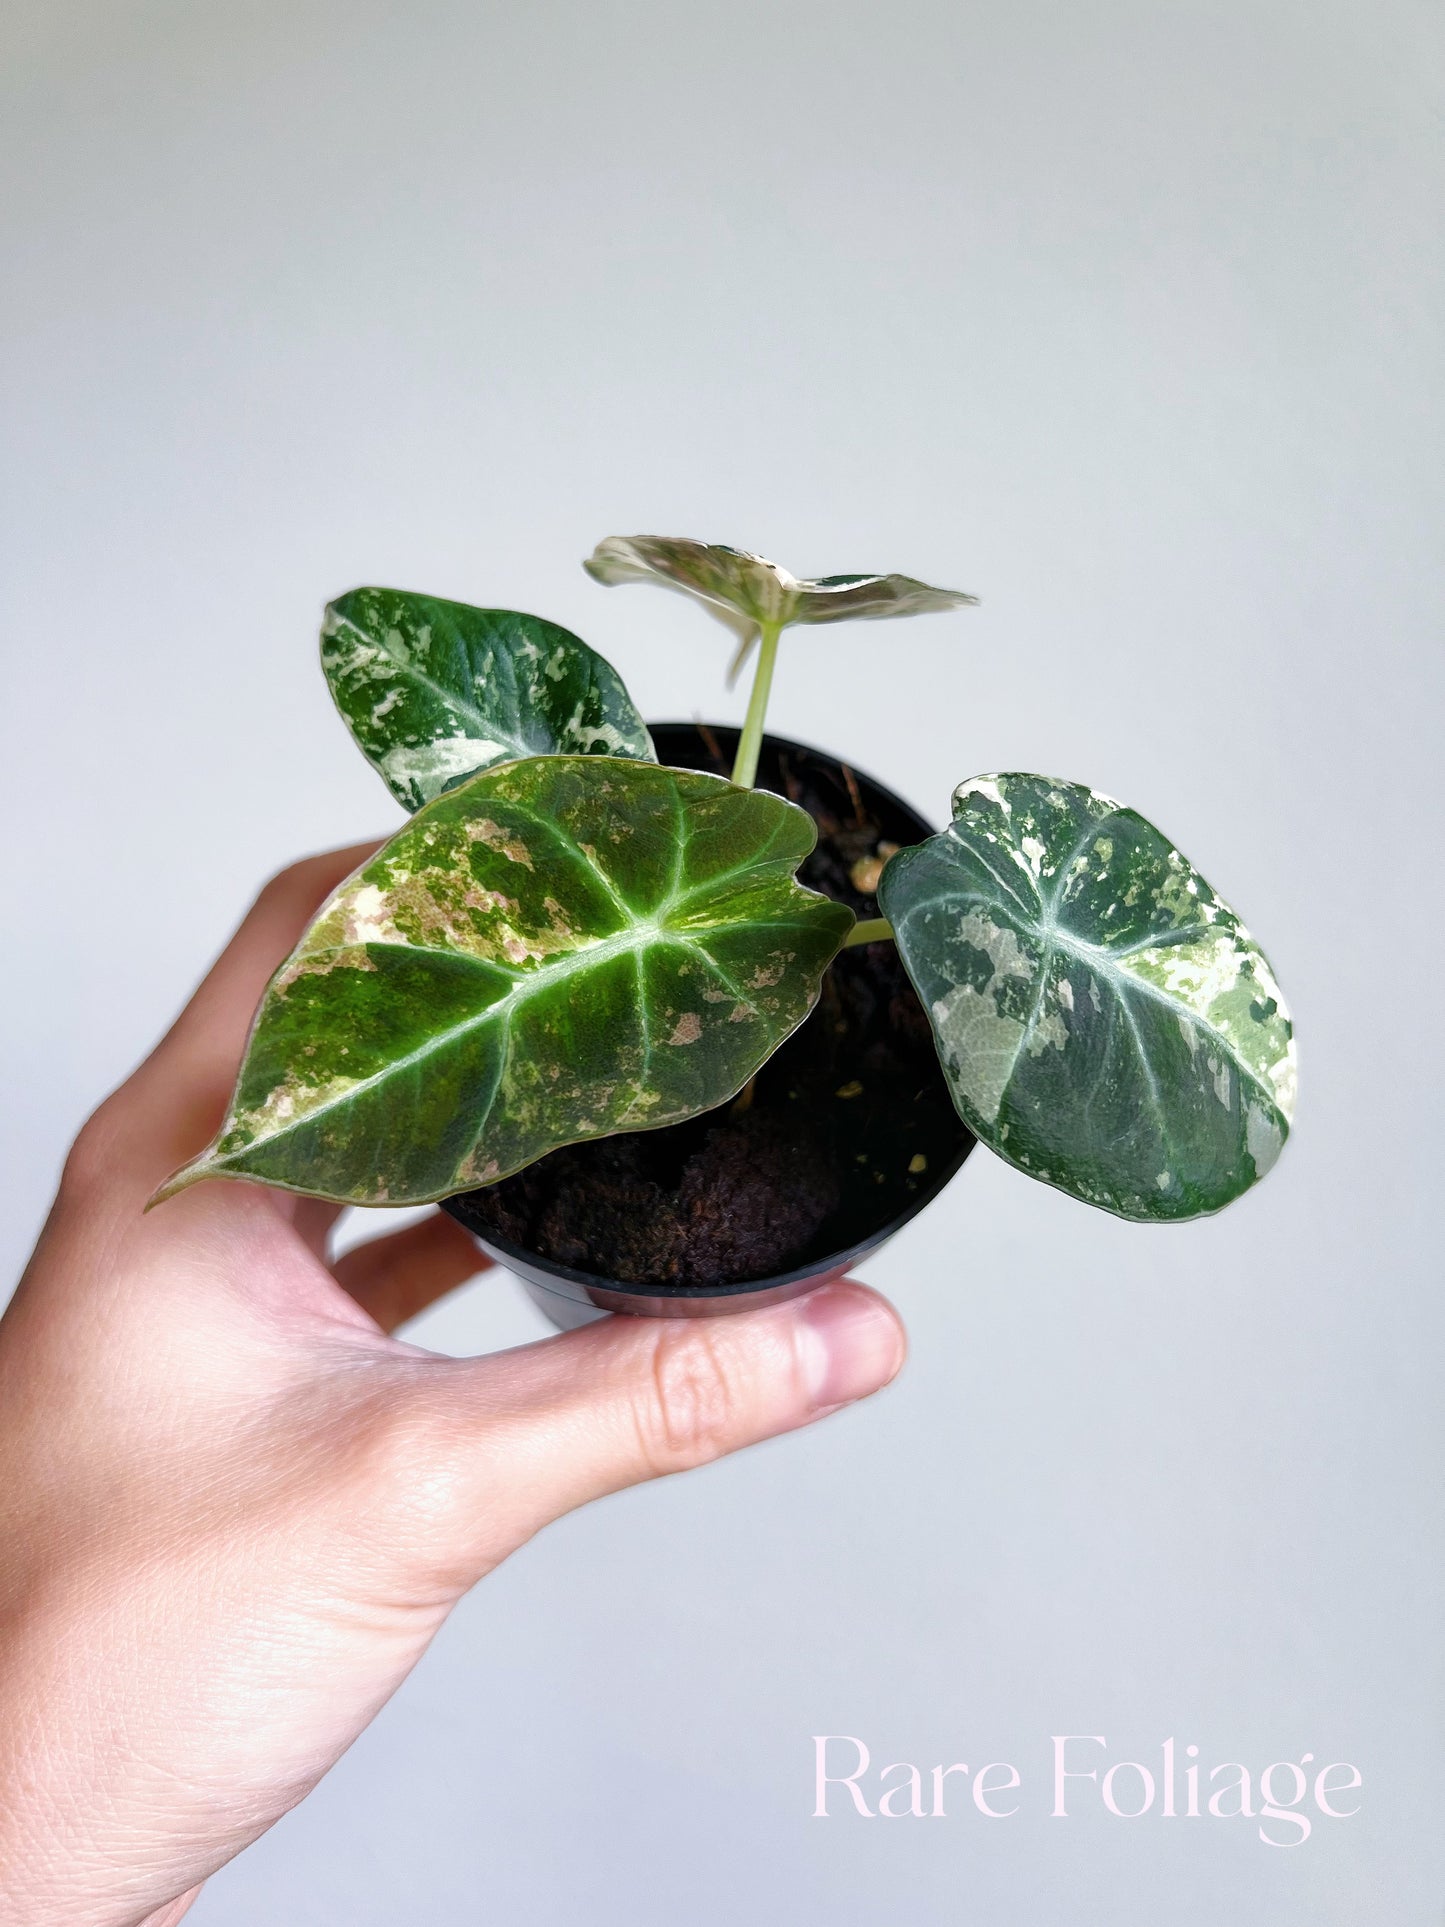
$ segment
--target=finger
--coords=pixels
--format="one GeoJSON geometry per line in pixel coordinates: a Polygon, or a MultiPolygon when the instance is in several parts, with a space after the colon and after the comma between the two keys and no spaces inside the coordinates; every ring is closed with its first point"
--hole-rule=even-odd
{"type": "Polygon", "coordinates": [[[139,1927],[177,1927],[202,1891],[202,1885],[197,1885],[147,1918],[139,1927]]]}
{"type": "Polygon", "coordinates": [[[288,1216],[297,1234],[312,1253],[325,1262],[331,1232],[346,1206],[323,1199],[283,1194],[275,1194],[275,1202],[288,1216]]]}
{"type": "Polygon", "coordinates": [[[907,1347],[900,1319],[884,1298],[853,1281],[825,1285],[802,1299],[746,1314],[688,1319],[616,1317],[543,1343],[483,1359],[444,1362],[450,1373],[444,1420],[457,1497],[462,1500],[461,1543],[450,1548],[458,1563],[448,1569],[465,1585],[545,1523],[578,1505],[625,1486],[700,1465],[760,1440],[794,1429],[881,1389],[898,1373],[907,1347]]]}
{"type": "Polygon", "coordinates": [[[471,1236],[446,1214],[438,1212],[408,1227],[353,1248],[332,1266],[334,1276],[350,1296],[388,1333],[492,1264],[471,1236]]]}
{"type": "Polygon", "coordinates": [[[334,889],[380,846],[375,840],[304,859],[281,871],[264,886],[239,927],[157,1050],[181,1061],[192,1076],[221,1075],[229,1085],[234,1076],[254,1011],[269,978],[297,943],[321,905],[334,889]]]}
{"type": "Polygon", "coordinates": [[[326,896],[378,846],[372,842],[306,859],[281,872],[264,887],[246,917],[179,1017],[151,1055],[99,1111],[81,1135],[93,1143],[108,1178],[149,1189],[200,1150],[219,1127],[236,1075],[255,1007],[271,975],[295,945],[326,896]]]}

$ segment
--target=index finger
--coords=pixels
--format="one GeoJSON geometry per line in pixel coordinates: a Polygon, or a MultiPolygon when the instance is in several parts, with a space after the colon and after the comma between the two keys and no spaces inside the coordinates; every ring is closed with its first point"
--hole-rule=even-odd
{"type": "Polygon", "coordinates": [[[327,896],[380,846],[377,840],[309,857],[280,872],[266,884],[227,945],[168,1032],[112,1101],[124,1105],[128,1126],[141,1140],[133,1145],[147,1166],[156,1166],[155,1182],[201,1147],[217,1127],[234,1084],[255,1010],[270,978],[293,949],[327,896]]]}

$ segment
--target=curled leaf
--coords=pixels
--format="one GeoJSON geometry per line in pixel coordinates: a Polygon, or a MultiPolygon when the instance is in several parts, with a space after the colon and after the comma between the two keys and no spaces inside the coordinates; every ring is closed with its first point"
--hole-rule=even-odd
{"type": "Polygon", "coordinates": [[[1270,1170],[1289,1132],[1296,1094],[1291,1020],[1267,959],[1236,915],[1162,834],[1138,814],[1087,788],[1026,773],[974,778],[956,790],[949,829],[890,858],[877,894],[930,1018],[958,1110],[977,1136],[1019,1169],[1124,1218],[1177,1221],[1220,1209],[1270,1170]]]}
{"type": "Polygon", "coordinates": [[[763,628],[861,618],[884,618],[939,611],[977,602],[971,594],[932,587],[906,575],[853,574],[803,580],[762,556],[687,538],[640,536],[606,538],[583,565],[594,579],[606,585],[650,580],[692,595],[729,626],[740,639],[728,680],[735,679],[763,628]]]}
{"type": "Polygon", "coordinates": [[[547,753],[605,754],[653,760],[651,737],[614,669],[575,635],[539,617],[382,588],[358,588],[328,605],[322,633],[322,662],[335,702],[361,748],[398,800],[410,811],[493,763],[547,753]]]}
{"type": "Polygon", "coordinates": [[[798,885],[793,872],[816,841],[812,818],[780,797],[707,775],[612,757],[542,757],[496,766],[430,803],[330,898],[264,995],[228,1114],[212,1147],[168,1182],[160,1197],[209,1176],[248,1178],[319,1196],[368,1204],[422,1202],[497,1180],[564,1143],[678,1122],[731,1098],[813,1008],[822,972],[854,921],[848,908],[798,885]]]}

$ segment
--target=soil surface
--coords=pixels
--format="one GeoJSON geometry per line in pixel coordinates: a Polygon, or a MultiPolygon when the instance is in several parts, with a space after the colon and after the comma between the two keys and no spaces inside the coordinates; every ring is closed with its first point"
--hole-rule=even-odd
{"type": "MultiPolygon", "coordinates": [[[[683,1124],[593,1141],[555,1151],[508,1179],[446,1201],[448,1210],[485,1236],[490,1230],[553,1261],[608,1280],[660,1286],[712,1286],[764,1279],[860,1243],[907,1209],[971,1144],[937,1064],[929,1023],[890,941],[843,950],[825,974],[818,1006],[735,1100],[683,1124]]],[[[880,853],[921,836],[893,802],[837,762],[768,740],[757,780],[807,809],[819,826],[819,845],[798,872],[805,885],[850,904],[860,919],[879,915],[874,892],[880,853]]],[[[661,762],[727,774],[737,737],[734,730],[663,724],[653,730],[661,762]]]]}

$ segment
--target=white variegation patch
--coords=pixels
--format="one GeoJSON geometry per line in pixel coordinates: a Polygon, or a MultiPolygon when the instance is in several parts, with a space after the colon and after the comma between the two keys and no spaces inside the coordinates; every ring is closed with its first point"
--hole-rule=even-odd
{"type": "Polygon", "coordinates": [[[1249,1105],[1246,1116],[1246,1144],[1258,1177],[1265,1176],[1277,1160],[1283,1147],[1284,1135],[1276,1122],[1260,1105],[1249,1105]]]}
{"type": "Polygon", "coordinates": [[[392,942],[398,935],[392,914],[392,900],[376,885],[364,884],[354,889],[346,909],[345,926],[345,942],[360,946],[370,942],[392,942]]]}
{"type": "Polygon", "coordinates": [[[955,817],[960,815],[971,798],[979,797],[997,806],[1004,816],[1011,814],[1011,806],[1001,791],[996,778],[983,776],[970,779],[958,785],[952,795],[952,810],[955,817]]]}
{"type": "Polygon", "coordinates": [[[565,733],[574,740],[574,746],[582,753],[594,754],[625,755],[629,753],[628,741],[622,730],[607,722],[585,723],[580,703],[570,714],[564,726],[565,733]]]}
{"type": "Polygon", "coordinates": [[[1062,1051],[1068,1047],[1069,1034],[1057,1004],[1049,1005],[1046,999],[1033,1022],[1028,1034],[1028,1050],[1031,1057],[1037,1057],[1046,1049],[1051,1048],[1062,1051]]]}
{"type": "Polygon", "coordinates": [[[1025,867],[1036,881],[1040,877],[1046,849],[1040,838],[1024,836],[1020,841],[1019,850],[1025,867]]]}
{"type": "Polygon", "coordinates": [[[393,790],[414,789],[427,796],[438,794],[458,777],[470,774],[488,764],[515,756],[518,752],[516,747],[480,735],[445,737],[428,744],[412,746],[399,745],[381,758],[378,767],[393,790]]]}
{"type": "Polygon", "coordinates": [[[959,938],[988,957],[997,976],[1001,978],[1031,978],[1035,968],[1035,960],[1023,950],[1016,933],[1011,927],[994,922],[981,909],[973,908],[959,920],[958,931],[959,938]]]}
{"type": "Polygon", "coordinates": [[[1025,1034],[1023,1022],[999,1014],[993,997],[964,983],[933,1004],[932,1013],[946,1070],[983,1119],[995,1121],[1025,1034]]]}

